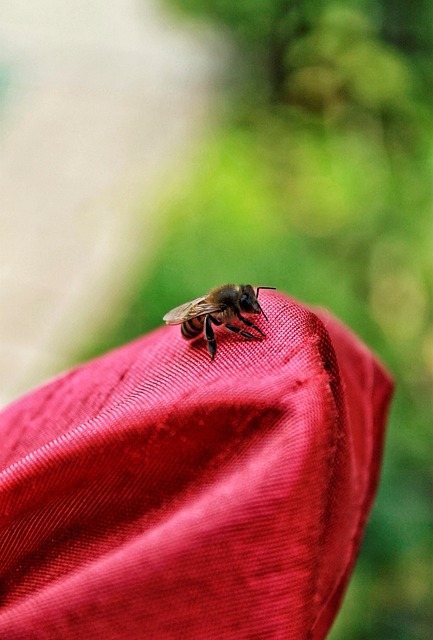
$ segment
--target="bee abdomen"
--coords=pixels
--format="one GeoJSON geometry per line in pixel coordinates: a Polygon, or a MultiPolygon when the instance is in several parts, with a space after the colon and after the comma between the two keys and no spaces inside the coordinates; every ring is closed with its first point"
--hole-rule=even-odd
{"type": "Polygon", "coordinates": [[[181,332],[184,338],[191,339],[195,337],[203,330],[204,318],[203,316],[199,316],[186,321],[182,324],[181,328],[181,332]]]}

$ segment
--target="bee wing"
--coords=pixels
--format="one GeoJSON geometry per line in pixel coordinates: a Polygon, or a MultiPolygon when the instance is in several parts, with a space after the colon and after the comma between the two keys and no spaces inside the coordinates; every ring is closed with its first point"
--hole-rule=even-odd
{"type": "Polygon", "coordinates": [[[210,304],[207,300],[207,296],[203,296],[183,304],[173,309],[163,316],[163,320],[169,325],[173,325],[180,324],[188,320],[201,315],[218,311],[221,309],[220,305],[210,304]]]}

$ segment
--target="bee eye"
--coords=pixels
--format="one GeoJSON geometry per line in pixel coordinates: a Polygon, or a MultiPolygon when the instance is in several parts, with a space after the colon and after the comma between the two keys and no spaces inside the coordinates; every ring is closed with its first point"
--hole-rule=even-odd
{"type": "Polygon", "coordinates": [[[246,294],[242,294],[239,303],[242,310],[247,311],[251,310],[251,304],[249,300],[249,296],[246,294]]]}

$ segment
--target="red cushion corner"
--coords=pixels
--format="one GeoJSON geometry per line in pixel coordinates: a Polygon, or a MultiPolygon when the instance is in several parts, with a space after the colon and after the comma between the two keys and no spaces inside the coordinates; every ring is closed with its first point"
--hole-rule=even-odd
{"type": "Polygon", "coordinates": [[[392,392],[391,378],[373,355],[355,336],[325,311],[314,312],[277,292],[261,291],[261,303],[270,321],[258,320],[267,337],[262,342],[251,342],[217,328],[218,354],[212,363],[201,338],[193,343],[183,340],[178,327],[165,327],[75,369],[16,401],[0,415],[0,579],[2,586],[0,638],[71,639],[84,632],[89,638],[220,639],[259,638],[324,639],[334,618],[352,570],[379,479],[387,411],[392,392]]]}

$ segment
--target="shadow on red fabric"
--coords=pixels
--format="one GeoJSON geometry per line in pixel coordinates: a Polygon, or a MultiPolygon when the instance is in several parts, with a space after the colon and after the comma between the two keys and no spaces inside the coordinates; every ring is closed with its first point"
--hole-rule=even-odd
{"type": "Polygon", "coordinates": [[[314,313],[277,292],[263,291],[260,298],[269,323],[261,315],[257,323],[267,334],[265,341],[252,342],[217,327],[218,354],[212,363],[202,337],[193,343],[183,340],[178,327],[165,327],[69,372],[15,402],[0,415],[0,639],[102,639],[315,639],[325,638],[338,609],[353,567],[376,488],[381,464],[385,421],[392,390],[391,378],[363,344],[325,311],[314,313]]]}

